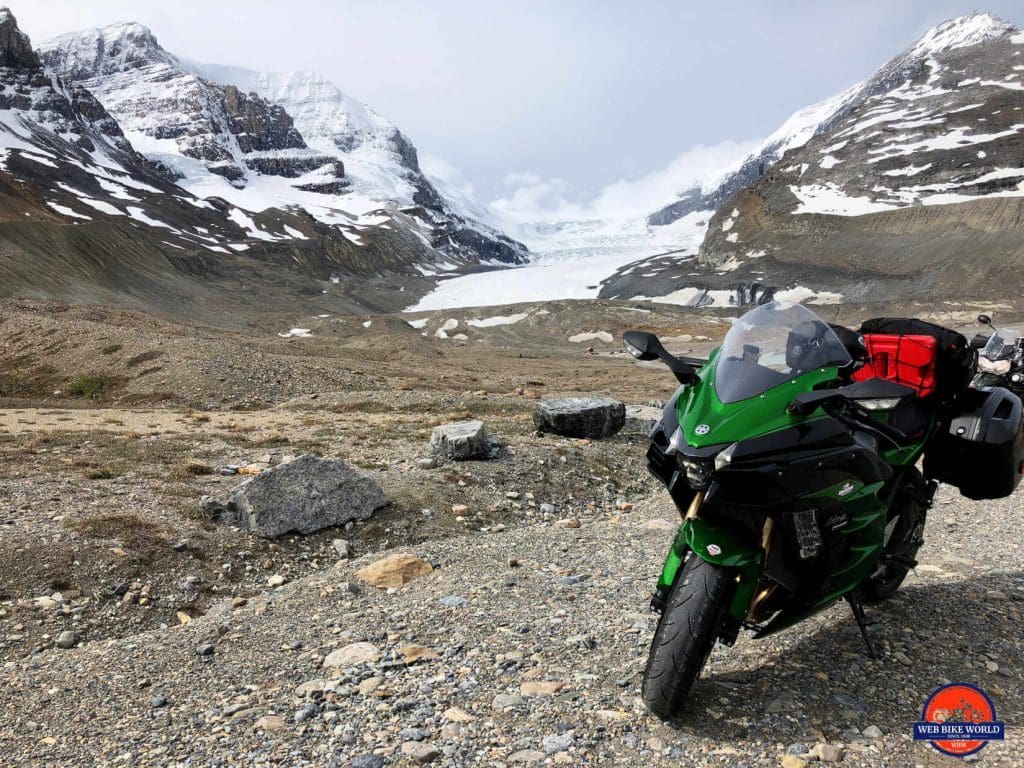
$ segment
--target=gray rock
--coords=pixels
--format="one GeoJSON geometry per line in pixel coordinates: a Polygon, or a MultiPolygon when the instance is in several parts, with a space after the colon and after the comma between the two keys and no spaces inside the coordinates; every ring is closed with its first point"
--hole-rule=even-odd
{"type": "Polygon", "coordinates": [[[56,647],[63,649],[69,649],[74,647],[78,641],[77,635],[72,630],[65,630],[58,634],[55,640],[56,647]]]}
{"type": "Polygon", "coordinates": [[[310,703],[297,710],[294,714],[293,718],[295,723],[302,723],[307,721],[316,716],[319,712],[319,708],[316,704],[310,703]]]}
{"type": "Polygon", "coordinates": [[[539,762],[545,759],[545,753],[537,750],[526,749],[518,751],[508,756],[508,763],[518,763],[539,762]]]}
{"type": "Polygon", "coordinates": [[[441,425],[433,429],[430,440],[430,450],[436,460],[445,461],[458,461],[488,459],[496,456],[500,448],[500,444],[497,439],[487,433],[484,423],[478,420],[468,420],[441,425]]]}
{"type": "Polygon", "coordinates": [[[567,750],[574,745],[575,741],[574,731],[570,730],[561,734],[545,736],[542,742],[542,748],[545,753],[550,754],[567,750]]]}
{"type": "Polygon", "coordinates": [[[574,397],[540,401],[537,406],[534,415],[534,422],[538,432],[548,432],[565,436],[581,438],[600,438],[612,436],[623,428],[625,421],[625,407],[623,403],[609,398],[581,398],[574,397]]]}
{"type": "Polygon", "coordinates": [[[402,754],[411,758],[416,764],[427,764],[434,761],[441,754],[439,749],[431,744],[418,741],[408,741],[402,744],[401,750],[402,754]]]}
{"type": "Polygon", "coordinates": [[[385,764],[385,760],[383,756],[370,754],[364,754],[353,757],[351,761],[351,768],[383,768],[385,764]]]}
{"type": "Polygon", "coordinates": [[[213,645],[209,643],[199,645],[196,649],[197,655],[205,657],[212,656],[215,650],[213,645]]]}
{"type": "Polygon", "coordinates": [[[627,432],[636,433],[649,434],[654,425],[661,419],[662,413],[662,409],[646,405],[627,405],[625,408],[625,420],[623,430],[627,432]]]}
{"type": "Polygon", "coordinates": [[[862,733],[863,736],[870,739],[878,739],[883,737],[883,733],[879,727],[874,725],[870,725],[863,730],[862,733]]]}
{"type": "Polygon", "coordinates": [[[157,695],[152,697],[150,701],[150,708],[161,708],[167,705],[167,700],[165,696],[161,695],[157,695]]]}
{"type": "Polygon", "coordinates": [[[236,526],[256,535],[271,538],[290,532],[308,534],[329,527],[369,518],[374,511],[389,503],[377,481],[360,474],[339,459],[324,459],[304,454],[293,461],[260,474],[236,486],[224,501],[204,497],[203,506],[219,522],[236,526]]]}
{"type": "Polygon", "coordinates": [[[332,540],[332,545],[336,553],[340,559],[350,559],[353,555],[353,551],[351,543],[347,540],[341,538],[332,540]]]}
{"type": "Polygon", "coordinates": [[[459,608],[468,606],[469,602],[467,599],[461,596],[451,595],[439,599],[439,604],[446,607],[459,608]]]}
{"type": "Polygon", "coordinates": [[[504,693],[495,695],[492,701],[492,708],[502,710],[517,707],[525,704],[525,699],[521,696],[513,694],[507,694],[504,693]]]}

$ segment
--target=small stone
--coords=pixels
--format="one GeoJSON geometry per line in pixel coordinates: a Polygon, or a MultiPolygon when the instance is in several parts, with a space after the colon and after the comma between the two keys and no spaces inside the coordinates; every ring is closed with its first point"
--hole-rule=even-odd
{"type": "Polygon", "coordinates": [[[437,467],[437,461],[432,458],[421,458],[416,460],[416,464],[417,468],[425,470],[433,469],[437,467]]]}
{"type": "Polygon", "coordinates": [[[912,660],[904,653],[901,651],[897,651],[892,655],[898,662],[904,665],[909,666],[913,664],[912,660]]]}
{"type": "Polygon", "coordinates": [[[59,633],[55,641],[56,648],[65,649],[71,649],[78,643],[78,637],[72,630],[66,630],[59,633]]]}
{"type": "Polygon", "coordinates": [[[409,644],[396,647],[396,652],[403,660],[407,664],[413,664],[422,661],[436,660],[440,658],[438,654],[430,648],[417,644],[409,644]]]}
{"type": "Polygon", "coordinates": [[[384,768],[385,764],[385,760],[383,756],[371,754],[364,754],[353,757],[351,761],[351,768],[384,768]]]}
{"type": "Polygon", "coordinates": [[[450,595],[439,599],[439,604],[446,607],[457,608],[465,607],[469,605],[469,601],[464,597],[456,595],[450,595]]]}
{"type": "Polygon", "coordinates": [[[469,511],[469,506],[462,504],[453,504],[451,508],[452,513],[456,515],[463,515],[469,511]]]}
{"type": "Polygon", "coordinates": [[[358,684],[357,689],[361,695],[368,695],[378,689],[385,681],[384,677],[374,676],[363,680],[358,684]]]}
{"type": "Polygon", "coordinates": [[[546,756],[545,753],[537,750],[525,749],[527,750],[520,750],[509,755],[508,760],[509,763],[519,763],[538,762],[544,760],[546,756]]]}
{"type": "Polygon", "coordinates": [[[561,734],[545,736],[542,742],[542,749],[547,754],[565,751],[574,745],[575,741],[574,731],[568,730],[561,734]]]}
{"type": "Polygon", "coordinates": [[[332,651],[323,661],[323,666],[329,668],[353,666],[361,664],[375,663],[381,659],[381,652],[372,644],[368,642],[356,642],[332,651]]]}
{"type": "Polygon", "coordinates": [[[798,756],[787,754],[782,757],[781,764],[781,768],[806,768],[808,764],[805,760],[798,756]]]}
{"type": "Polygon", "coordinates": [[[157,695],[152,697],[150,701],[150,707],[155,709],[164,707],[167,703],[166,697],[162,695],[157,695]]]}
{"type": "Polygon", "coordinates": [[[340,559],[349,559],[353,557],[353,549],[351,543],[347,540],[341,538],[332,540],[332,546],[337,555],[340,559]]]}
{"type": "Polygon", "coordinates": [[[281,730],[285,725],[284,719],[280,716],[276,715],[264,715],[255,722],[254,727],[270,732],[281,730]]]}
{"type": "Polygon", "coordinates": [[[822,762],[838,762],[842,760],[844,753],[842,745],[834,744],[819,743],[814,746],[811,754],[817,757],[822,762]]]}
{"type": "Polygon", "coordinates": [[[187,542],[181,541],[172,545],[172,550],[179,552],[184,552],[188,551],[189,547],[187,542]]]}
{"type": "Polygon", "coordinates": [[[232,599],[232,607],[237,609],[243,607],[247,604],[247,598],[241,596],[237,596],[232,599]]]}
{"type": "Polygon", "coordinates": [[[409,554],[396,554],[377,561],[357,572],[355,576],[377,588],[396,588],[432,572],[433,568],[431,564],[422,558],[409,554]]]}
{"type": "Polygon", "coordinates": [[[556,512],[556,508],[553,504],[549,503],[542,503],[539,507],[540,512],[545,515],[552,515],[556,512]]]}
{"type": "Polygon", "coordinates": [[[401,749],[402,754],[411,758],[416,764],[427,764],[433,762],[441,753],[439,749],[431,744],[418,741],[407,741],[402,744],[401,749]]]}
{"type": "Polygon", "coordinates": [[[267,586],[274,588],[279,587],[285,584],[287,580],[286,577],[280,574],[274,574],[267,579],[267,586]]]}
{"type": "Polygon", "coordinates": [[[525,704],[525,699],[521,696],[505,693],[495,695],[492,701],[492,708],[500,710],[514,708],[525,704]]]}
{"type": "Polygon", "coordinates": [[[566,684],[560,681],[529,681],[521,683],[520,690],[522,695],[553,696],[562,690],[566,684]]]}
{"type": "Polygon", "coordinates": [[[304,706],[295,712],[293,718],[295,723],[302,723],[315,717],[319,712],[319,708],[316,704],[310,703],[304,706]]]}
{"type": "Polygon", "coordinates": [[[472,721],[476,719],[474,716],[457,707],[450,707],[442,713],[442,719],[452,722],[456,722],[463,723],[472,721]]]}
{"type": "Polygon", "coordinates": [[[199,645],[196,649],[196,654],[203,657],[208,657],[213,655],[215,650],[214,646],[209,643],[199,645]]]}
{"type": "Polygon", "coordinates": [[[862,731],[862,735],[867,738],[872,739],[878,739],[882,738],[883,734],[880,728],[874,725],[870,725],[862,731]]]}

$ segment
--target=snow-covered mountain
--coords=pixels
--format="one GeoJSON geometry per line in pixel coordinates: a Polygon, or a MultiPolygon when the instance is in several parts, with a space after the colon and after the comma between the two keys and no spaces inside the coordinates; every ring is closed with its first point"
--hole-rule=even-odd
{"type": "Polygon", "coordinates": [[[940,24],[926,32],[915,44],[883,66],[867,79],[827,99],[796,112],[736,168],[731,169],[720,178],[682,191],[678,200],[651,214],[647,220],[653,225],[664,225],[697,210],[718,209],[737,192],[758,180],[787,152],[801,147],[815,136],[826,132],[854,108],[868,99],[887,92],[912,77],[936,55],[1004,36],[1014,31],[1013,26],[989,13],[972,13],[940,24]]]}
{"type": "Polygon", "coordinates": [[[821,303],[848,301],[893,301],[915,298],[992,300],[1020,287],[1024,255],[1024,235],[1018,225],[1024,212],[1024,34],[992,15],[978,13],[941,23],[863,82],[822,103],[798,112],[718,185],[693,189],[649,218],[656,225],[711,205],[716,207],[696,260],[658,259],[624,269],[603,284],[602,297],[647,295],[675,303],[753,303],[777,296],[821,303]]]}
{"type": "Polygon", "coordinates": [[[197,76],[160,47],[147,29],[130,23],[64,37],[36,52],[8,9],[0,11],[0,293],[134,306],[180,317],[202,312],[206,322],[259,322],[272,312],[388,310],[401,307],[428,290],[437,274],[476,264],[524,260],[526,249],[497,232],[459,217],[418,171],[415,149],[392,125],[385,148],[382,134],[366,133],[343,148],[305,139],[285,107],[250,91],[197,76]],[[375,145],[382,169],[376,180],[358,164],[375,145]],[[360,174],[349,176],[344,164],[350,156],[360,174]],[[426,198],[416,186],[426,184],[426,198]]]}
{"type": "Polygon", "coordinates": [[[402,212],[417,221],[413,231],[429,246],[446,256],[422,268],[432,272],[479,260],[514,263],[526,260],[523,248],[486,224],[459,216],[420,172],[415,147],[394,125],[313,72],[282,76],[217,65],[201,65],[184,61],[161,47],[150,29],[131,23],[67,34],[39,45],[41,61],[53,72],[90,90],[118,120],[134,147],[172,174],[179,185],[201,197],[219,196],[250,212],[298,205],[322,223],[341,228],[356,244],[362,241],[359,230],[383,224],[387,213],[402,212]]]}

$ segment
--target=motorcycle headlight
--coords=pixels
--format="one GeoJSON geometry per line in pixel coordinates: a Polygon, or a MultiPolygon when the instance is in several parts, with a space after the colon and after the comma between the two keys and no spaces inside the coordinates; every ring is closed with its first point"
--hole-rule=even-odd
{"type": "Polygon", "coordinates": [[[738,445],[738,443],[733,443],[724,449],[715,457],[714,466],[716,471],[720,471],[730,465],[738,445]]]}

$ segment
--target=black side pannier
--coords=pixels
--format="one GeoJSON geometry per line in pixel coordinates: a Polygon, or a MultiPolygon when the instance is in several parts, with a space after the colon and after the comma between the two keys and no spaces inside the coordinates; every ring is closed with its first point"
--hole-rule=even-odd
{"type": "Polygon", "coordinates": [[[924,473],[928,477],[957,487],[963,496],[973,499],[994,499],[1009,496],[1019,484],[1024,463],[1024,410],[1020,399],[1008,390],[997,388],[966,389],[953,402],[948,418],[943,418],[938,431],[925,448],[924,473]]]}
{"type": "Polygon", "coordinates": [[[936,396],[939,401],[949,401],[968,387],[976,371],[977,353],[963,334],[936,324],[912,318],[873,318],[863,322],[860,329],[861,334],[928,335],[936,339],[938,348],[935,366],[936,396]]]}

